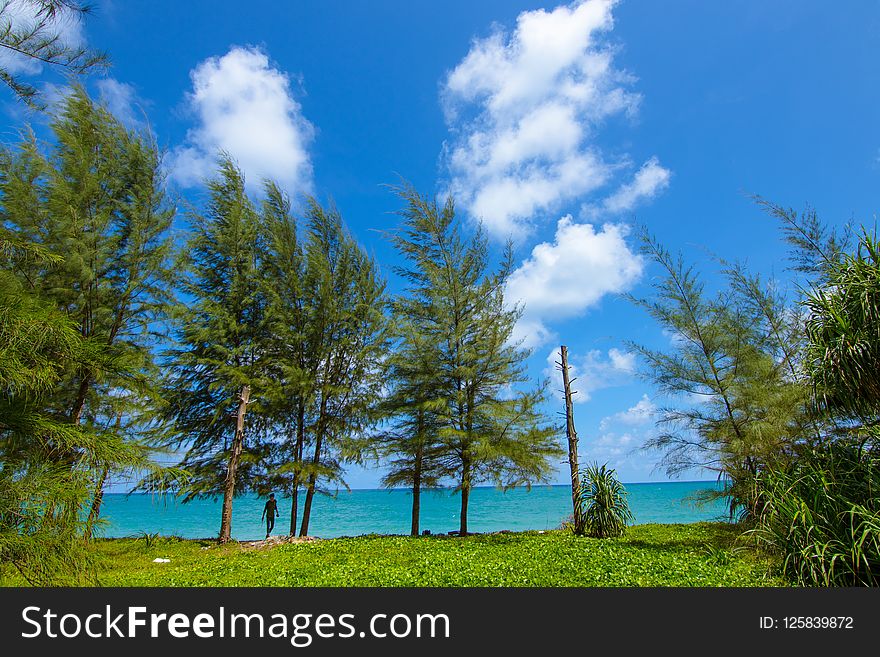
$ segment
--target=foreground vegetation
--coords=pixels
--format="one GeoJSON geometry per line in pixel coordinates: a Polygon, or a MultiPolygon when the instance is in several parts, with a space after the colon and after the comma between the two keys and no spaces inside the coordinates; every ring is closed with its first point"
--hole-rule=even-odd
{"type": "MultiPolygon", "coordinates": [[[[474,535],[464,539],[453,537],[366,536],[277,545],[269,548],[174,538],[107,539],[94,542],[99,559],[97,582],[104,586],[378,586],[391,587],[536,586],[716,586],[731,587],[784,585],[769,561],[736,543],[737,528],[717,522],[686,525],[640,525],[629,528],[622,538],[601,540],[576,536],[566,531],[474,535]],[[153,563],[154,558],[169,558],[169,563],[153,563]]],[[[22,585],[10,569],[0,576],[3,585],[22,585]]]]}

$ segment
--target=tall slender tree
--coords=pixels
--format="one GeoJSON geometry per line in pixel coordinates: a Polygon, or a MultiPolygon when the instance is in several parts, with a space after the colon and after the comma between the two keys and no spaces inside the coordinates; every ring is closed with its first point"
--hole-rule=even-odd
{"type": "Polygon", "coordinates": [[[308,423],[311,418],[311,404],[314,397],[314,378],[312,374],[312,332],[305,292],[305,258],[296,221],[292,214],[289,199],[275,183],[267,182],[265,188],[266,195],[262,207],[268,242],[262,280],[267,298],[269,341],[267,410],[276,440],[270,442],[266,471],[262,485],[266,492],[280,488],[289,492],[291,499],[289,535],[296,536],[299,508],[299,493],[303,480],[303,455],[309,445],[308,423]]]}
{"type": "Polygon", "coordinates": [[[706,293],[699,274],[685,264],[682,257],[671,254],[646,232],[642,234],[642,252],[660,266],[664,276],[655,279],[653,297],[634,300],[676,338],[671,349],[657,350],[631,343],[648,366],[646,374],[674,403],[660,413],[659,424],[663,431],[647,442],[647,447],[665,452],[661,462],[671,476],[700,467],[717,473],[727,484],[722,494],[730,500],[731,511],[753,516],[760,501],[755,496],[755,479],[758,473],[787,459],[804,442],[822,435],[810,410],[809,391],[797,366],[800,317],[788,309],[785,299],[737,266],[725,268],[728,285],[712,296],[706,293]]]}
{"type": "Polygon", "coordinates": [[[169,352],[169,413],[177,445],[188,448],[181,465],[193,475],[184,490],[184,499],[223,495],[219,540],[224,543],[231,539],[233,497],[247,488],[255,468],[251,456],[259,432],[258,415],[250,412],[251,405],[258,407],[264,397],[266,356],[268,352],[266,303],[259,277],[265,250],[265,241],[259,214],[246,194],[244,176],[230,157],[222,155],[216,177],[208,183],[210,198],[205,215],[193,214],[194,232],[185,250],[192,264],[181,289],[188,303],[177,311],[177,338],[180,345],[169,352]]]}
{"type": "Polygon", "coordinates": [[[41,260],[46,267],[59,262],[60,258],[0,227],[0,562],[13,565],[28,582],[39,585],[93,581],[94,571],[82,537],[90,500],[92,464],[96,460],[118,469],[150,468],[147,451],[115,434],[92,426],[72,424],[66,416],[53,409],[52,399],[55,387],[65,379],[69,370],[86,364],[95,371],[125,377],[125,363],[113,355],[106,343],[82,336],[77,325],[13,273],[33,260],[41,260]]]}
{"type": "Polygon", "coordinates": [[[408,299],[400,296],[392,306],[393,315],[396,319],[394,333],[397,339],[396,347],[389,360],[388,378],[390,391],[379,407],[384,428],[372,437],[378,461],[388,469],[382,480],[382,485],[389,488],[408,486],[412,493],[411,535],[416,536],[420,533],[421,494],[423,489],[439,486],[444,476],[442,467],[443,445],[441,438],[441,419],[445,404],[441,389],[433,375],[436,351],[412,320],[407,317],[408,299]]]}
{"type": "Polygon", "coordinates": [[[375,419],[374,408],[383,387],[383,372],[388,349],[388,328],[385,314],[385,284],[373,259],[362,250],[345,228],[340,214],[334,209],[325,209],[310,198],[306,213],[308,227],[306,247],[305,294],[307,300],[310,326],[308,368],[313,381],[312,418],[313,449],[311,458],[301,466],[306,489],[299,535],[308,535],[312,504],[320,478],[341,481],[341,461],[360,459],[360,439],[375,419]]]}
{"type": "Polygon", "coordinates": [[[520,310],[508,308],[503,296],[505,283],[512,267],[512,252],[509,243],[498,270],[489,271],[487,239],[479,228],[468,240],[462,236],[451,197],[441,209],[436,202],[423,197],[408,184],[397,190],[405,204],[400,213],[405,221],[391,240],[408,263],[397,271],[407,282],[407,293],[412,299],[412,317],[436,350],[434,374],[446,403],[441,416],[445,471],[456,479],[461,496],[460,535],[468,533],[468,506],[472,487],[485,480],[507,487],[545,480],[551,471],[550,459],[563,454],[559,444],[539,409],[546,386],[522,392],[516,388],[528,382],[523,362],[529,353],[510,341],[520,310]]]}
{"type": "MultiPolygon", "coordinates": [[[[4,173],[0,185],[3,201],[0,216],[14,236],[58,256],[51,262],[33,257],[15,270],[21,281],[43,299],[68,315],[84,338],[98,341],[128,363],[124,381],[109,371],[100,372],[85,361],[79,368],[64,370],[65,378],[52,388],[54,411],[66,414],[71,423],[89,425],[125,434],[135,441],[146,439],[153,421],[143,402],[156,394],[149,382],[155,379],[152,329],[170,302],[173,207],[167,202],[158,149],[149,136],[127,129],[105,109],[92,101],[82,87],[75,87],[52,118],[51,126],[55,139],[51,145],[39,143],[30,132],[4,156],[4,173]]],[[[107,463],[94,462],[93,521],[98,517],[103,486],[110,471],[107,463]]]]}

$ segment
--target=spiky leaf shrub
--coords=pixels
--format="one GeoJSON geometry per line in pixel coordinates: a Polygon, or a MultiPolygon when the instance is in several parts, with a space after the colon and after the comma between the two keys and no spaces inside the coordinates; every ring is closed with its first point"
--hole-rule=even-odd
{"type": "Polygon", "coordinates": [[[623,535],[627,524],[634,521],[626,499],[626,492],[622,483],[618,480],[614,469],[609,469],[606,463],[600,466],[596,463],[581,469],[581,492],[578,502],[581,509],[582,527],[575,527],[577,533],[583,533],[596,538],[618,537],[623,535]]]}
{"type": "Polygon", "coordinates": [[[763,503],[755,528],[748,532],[761,544],[780,555],[785,573],[798,584],[809,586],[878,586],[880,579],[880,456],[866,445],[838,442],[814,449],[792,463],[788,468],[761,473],[757,480],[757,496],[763,503]]]}

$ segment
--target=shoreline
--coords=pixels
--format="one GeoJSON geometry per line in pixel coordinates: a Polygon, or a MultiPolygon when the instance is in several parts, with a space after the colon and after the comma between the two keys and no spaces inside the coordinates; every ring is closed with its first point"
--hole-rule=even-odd
{"type": "MultiPolygon", "coordinates": [[[[391,539],[449,539],[462,538],[457,531],[412,535],[408,533],[387,533],[379,532],[334,536],[309,535],[305,537],[274,534],[267,539],[232,539],[224,545],[259,546],[269,546],[342,540],[386,538],[391,539]]],[[[220,545],[217,536],[203,537],[186,537],[175,534],[167,534],[159,532],[150,533],[142,531],[124,536],[95,536],[94,541],[108,541],[169,540],[184,542],[209,543],[220,545]]],[[[658,522],[636,523],[627,526],[627,531],[658,527],[674,528],[678,527],[689,528],[697,525],[720,526],[732,528],[737,526],[736,522],[725,520],[696,520],[691,522],[658,522]]],[[[550,529],[522,529],[518,530],[504,529],[492,531],[481,531],[468,532],[464,538],[495,536],[541,535],[571,532],[561,527],[550,529]]]]}

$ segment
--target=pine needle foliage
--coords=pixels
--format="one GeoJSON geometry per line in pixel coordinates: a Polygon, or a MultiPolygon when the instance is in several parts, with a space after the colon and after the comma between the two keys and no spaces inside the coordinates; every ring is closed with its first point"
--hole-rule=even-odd
{"type": "Polygon", "coordinates": [[[205,213],[192,213],[193,231],[185,250],[190,264],[181,283],[181,293],[189,302],[175,308],[176,346],[165,355],[169,374],[167,415],[171,425],[169,439],[174,447],[187,450],[181,464],[192,476],[181,491],[184,500],[223,495],[223,512],[219,533],[220,541],[230,540],[233,497],[249,488],[249,482],[256,470],[251,454],[259,428],[252,419],[258,420],[266,382],[267,330],[266,301],[259,278],[265,252],[265,237],[259,214],[246,193],[244,175],[229,155],[220,156],[217,175],[208,182],[209,199],[205,213]]]}
{"type": "Polygon", "coordinates": [[[7,271],[0,271],[0,561],[12,564],[27,581],[38,586],[92,581],[92,562],[83,540],[84,520],[93,489],[91,463],[98,460],[118,468],[141,468],[149,463],[145,454],[116,434],[72,424],[67,417],[51,411],[51,394],[70,368],[87,365],[97,371],[115,371],[120,366],[104,344],[83,337],[67,317],[40,299],[7,271]]]}
{"type": "Polygon", "coordinates": [[[817,440],[816,420],[811,410],[809,386],[801,370],[803,326],[800,315],[791,311],[790,303],[771,283],[765,283],[740,266],[722,263],[726,285],[713,295],[707,293],[700,275],[679,256],[669,252],[647,233],[642,234],[642,253],[658,265],[662,273],[653,284],[652,297],[633,300],[648,311],[673,338],[671,348],[658,350],[631,343],[646,365],[645,373],[673,403],[660,411],[658,422],[661,431],[646,443],[646,448],[663,451],[661,465],[671,477],[700,467],[715,472],[726,485],[719,494],[729,499],[732,513],[747,517],[755,512],[754,479],[759,472],[789,458],[803,444],[817,440]]]}
{"type": "Polygon", "coordinates": [[[523,389],[528,382],[524,364],[529,352],[510,341],[512,332],[521,311],[505,304],[504,288],[513,266],[512,249],[509,243],[496,270],[489,269],[488,241],[480,227],[467,238],[456,218],[453,199],[441,206],[420,194],[407,183],[395,190],[403,202],[401,227],[389,237],[406,262],[395,271],[406,283],[406,297],[397,304],[427,350],[431,369],[417,378],[429,382],[422,392],[423,401],[443,400],[437,421],[442,448],[441,469],[455,481],[461,495],[460,534],[467,535],[469,492],[479,482],[488,481],[504,487],[524,485],[546,480],[551,471],[551,460],[563,454],[554,428],[547,423],[540,409],[547,383],[535,389],[523,389]]]}
{"type": "MultiPolygon", "coordinates": [[[[0,215],[9,231],[9,244],[27,244],[37,256],[16,258],[11,269],[25,287],[64,313],[77,326],[81,336],[103,344],[121,365],[122,376],[81,365],[67,369],[46,400],[55,412],[96,431],[123,435],[141,450],[156,437],[156,407],[161,404],[153,352],[160,339],[155,330],[171,302],[174,274],[170,264],[173,248],[171,228],[175,212],[167,199],[159,152],[151,136],[128,129],[103,107],[93,102],[83,88],[76,85],[52,114],[50,125],[54,139],[50,144],[38,141],[32,133],[24,130],[21,140],[3,153],[3,173],[0,185],[3,200],[0,215]]],[[[118,474],[130,479],[144,473],[155,478],[159,471],[150,465],[149,472],[115,471],[108,462],[93,461],[93,510],[87,534],[99,519],[102,489],[108,478],[118,474]]]]}
{"type": "Polygon", "coordinates": [[[71,75],[77,75],[106,68],[110,62],[106,54],[87,47],[65,41],[62,28],[65,22],[82,21],[91,11],[90,5],[74,0],[1,0],[0,5],[0,48],[7,53],[7,65],[0,67],[0,78],[19,100],[34,109],[45,109],[46,105],[35,86],[24,80],[20,70],[39,69],[45,64],[71,75]]]}

